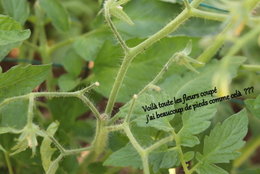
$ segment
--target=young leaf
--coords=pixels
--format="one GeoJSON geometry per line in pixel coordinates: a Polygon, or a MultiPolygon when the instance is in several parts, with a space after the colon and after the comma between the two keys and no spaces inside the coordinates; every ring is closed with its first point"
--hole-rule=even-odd
{"type": "Polygon", "coordinates": [[[18,21],[23,25],[29,16],[30,11],[29,8],[29,4],[27,0],[2,0],[2,4],[4,9],[6,13],[17,21],[18,21]]]}
{"type": "Polygon", "coordinates": [[[240,153],[238,151],[245,143],[243,139],[247,133],[248,120],[246,110],[243,110],[238,113],[233,115],[227,119],[221,124],[217,124],[213,129],[208,136],[205,137],[204,141],[203,154],[197,153],[196,157],[199,162],[198,166],[195,168],[198,174],[219,173],[227,174],[227,172],[214,164],[221,163],[228,163],[232,160],[238,157],[240,153]]]}
{"type": "Polygon", "coordinates": [[[70,22],[68,13],[59,0],[40,0],[40,6],[44,9],[47,14],[47,15],[51,20],[53,24],[56,29],[63,32],[67,32],[70,28],[70,22]]]}
{"type": "MultiPolygon", "coordinates": [[[[52,156],[53,154],[56,150],[56,148],[52,148],[51,146],[52,142],[48,137],[45,137],[42,142],[40,149],[42,164],[45,171],[46,173],[50,167],[50,166],[52,162],[52,156]]],[[[53,122],[47,129],[48,135],[49,133],[52,137],[54,135],[58,128],[59,124],[58,122],[53,122]]]]}

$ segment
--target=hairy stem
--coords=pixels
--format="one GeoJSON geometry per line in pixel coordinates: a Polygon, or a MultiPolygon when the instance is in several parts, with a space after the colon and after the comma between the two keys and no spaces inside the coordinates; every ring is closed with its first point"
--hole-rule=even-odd
{"type": "Polygon", "coordinates": [[[228,22],[228,23],[220,34],[218,34],[214,40],[214,43],[209,46],[197,59],[199,61],[205,63],[209,62],[222,46],[226,40],[226,35],[229,29],[233,26],[233,22],[228,22]]]}
{"type": "Polygon", "coordinates": [[[119,33],[112,21],[111,18],[111,16],[109,10],[110,10],[109,7],[112,2],[111,0],[107,0],[104,5],[104,11],[105,19],[111,29],[114,34],[116,38],[119,42],[124,51],[127,52],[129,51],[129,49],[122,37],[119,33]]]}
{"type": "Polygon", "coordinates": [[[4,152],[4,154],[7,166],[9,174],[14,174],[12,166],[10,159],[9,153],[8,152],[4,152]]]}
{"type": "Polygon", "coordinates": [[[95,154],[94,156],[96,156],[93,158],[97,158],[104,150],[107,144],[108,134],[108,132],[106,128],[105,127],[105,122],[102,120],[97,120],[96,129],[95,137],[92,143],[93,148],[94,148],[93,150],[95,154]]]}
{"type": "Polygon", "coordinates": [[[144,174],[150,174],[149,164],[149,160],[148,155],[149,154],[145,153],[141,155],[141,157],[143,165],[143,170],[144,174]]]}

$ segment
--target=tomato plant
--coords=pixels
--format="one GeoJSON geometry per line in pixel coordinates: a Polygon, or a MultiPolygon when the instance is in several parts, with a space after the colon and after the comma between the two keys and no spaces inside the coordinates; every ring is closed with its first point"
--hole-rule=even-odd
{"type": "Polygon", "coordinates": [[[56,173],[65,174],[96,174],[129,173],[162,174],[170,173],[201,174],[256,174],[260,173],[258,148],[260,144],[259,129],[260,107],[260,72],[259,57],[260,15],[259,0],[108,0],[74,0],[1,0],[0,12],[0,173],[14,174],[56,173]]]}

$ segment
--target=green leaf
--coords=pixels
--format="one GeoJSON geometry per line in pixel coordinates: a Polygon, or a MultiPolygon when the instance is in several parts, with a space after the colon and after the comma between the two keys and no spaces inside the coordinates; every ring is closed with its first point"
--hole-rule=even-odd
{"type": "MultiPolygon", "coordinates": [[[[56,148],[52,148],[51,146],[52,142],[48,137],[45,137],[42,142],[40,149],[41,158],[43,167],[46,173],[48,171],[51,165],[52,161],[52,156],[56,150],[56,148]]],[[[47,129],[48,134],[52,136],[54,135],[58,128],[59,124],[58,122],[52,122],[47,129]]]]}
{"type": "Polygon", "coordinates": [[[65,91],[65,92],[73,90],[80,82],[80,79],[75,77],[74,75],[69,74],[65,74],[61,76],[58,80],[58,84],[61,91],[65,91]]]}
{"type": "Polygon", "coordinates": [[[21,25],[11,18],[7,16],[1,15],[0,16],[0,62],[10,51],[10,50],[14,48],[19,46],[22,42],[23,41],[29,38],[30,34],[30,30],[22,30],[22,29],[21,25]]]}
{"type": "Polygon", "coordinates": [[[227,172],[214,164],[221,163],[228,163],[232,160],[238,157],[240,153],[238,151],[245,143],[243,139],[247,133],[248,120],[246,110],[243,110],[238,113],[233,115],[227,119],[221,124],[217,124],[211,131],[209,135],[204,138],[203,155],[199,153],[196,156],[197,160],[200,162],[196,168],[196,171],[200,174],[214,173],[219,174],[227,174],[227,172]]]}
{"type": "Polygon", "coordinates": [[[52,114],[53,119],[55,120],[59,120],[60,124],[62,125],[60,129],[64,129],[66,133],[67,133],[73,130],[70,128],[75,126],[76,118],[78,117],[88,110],[88,109],[83,103],[80,99],[76,98],[54,98],[48,101],[48,105],[52,114]]]}
{"type": "Polygon", "coordinates": [[[82,58],[79,56],[77,54],[73,49],[69,49],[64,57],[63,56],[62,63],[67,72],[75,76],[81,75],[79,74],[81,73],[83,66],[84,68],[84,64],[82,58]]]}
{"type": "Polygon", "coordinates": [[[10,97],[21,95],[31,92],[34,88],[45,80],[50,71],[50,65],[38,65],[36,66],[32,65],[29,65],[25,66],[17,66],[13,67],[8,71],[4,73],[0,74],[0,102],[4,99],[10,97]]]}
{"type": "Polygon", "coordinates": [[[2,4],[4,9],[6,13],[17,21],[18,21],[23,25],[29,16],[30,12],[29,8],[29,4],[27,0],[2,0],[2,4]]]}
{"type": "Polygon", "coordinates": [[[1,15],[0,16],[0,30],[4,30],[8,31],[13,30],[20,30],[22,29],[21,25],[10,17],[9,16],[1,15]]]}
{"type": "Polygon", "coordinates": [[[96,37],[87,37],[77,40],[74,44],[74,48],[79,55],[87,61],[94,60],[96,57],[102,46],[104,42],[104,41],[99,39],[96,37]]]}
{"type": "Polygon", "coordinates": [[[175,149],[169,149],[164,151],[152,152],[150,155],[150,156],[149,160],[152,166],[153,166],[153,170],[154,172],[158,172],[160,168],[165,168],[167,169],[178,166],[180,165],[179,154],[177,150],[175,149]]]}
{"type": "Polygon", "coordinates": [[[103,166],[102,162],[96,162],[92,163],[88,165],[88,169],[89,173],[97,174],[100,173],[106,173],[107,172],[107,168],[103,166]]]}
{"type": "Polygon", "coordinates": [[[132,145],[130,143],[128,144],[119,150],[115,152],[108,157],[103,164],[106,166],[111,166],[122,167],[131,166],[135,168],[142,168],[142,164],[141,159],[139,155],[132,145]]]}
{"type": "Polygon", "coordinates": [[[113,36],[111,32],[106,28],[102,29],[95,30],[90,34],[86,35],[88,36],[80,37],[73,45],[73,47],[77,54],[81,56],[84,60],[88,61],[95,60],[103,45],[106,40],[113,40],[113,36]]]}
{"type": "Polygon", "coordinates": [[[0,46],[2,47],[13,43],[17,43],[24,40],[28,39],[30,35],[30,30],[16,31],[17,30],[9,31],[4,31],[0,30],[0,38],[1,38],[0,42],[0,46]]]}
{"type": "Polygon", "coordinates": [[[200,143],[199,139],[194,135],[196,135],[206,130],[210,125],[211,124],[210,119],[216,114],[217,110],[216,105],[207,105],[209,106],[204,106],[195,111],[191,110],[191,111],[184,112],[184,113],[182,116],[183,126],[180,132],[178,132],[178,136],[180,137],[182,146],[191,147],[200,143]]]}
{"type": "Polygon", "coordinates": [[[185,162],[191,161],[194,157],[195,155],[196,154],[192,151],[188,151],[190,152],[186,152],[184,155],[184,158],[185,162]]]}
{"type": "Polygon", "coordinates": [[[249,99],[245,100],[245,102],[246,106],[253,115],[260,119],[260,95],[257,95],[259,96],[255,99],[249,99]]]}
{"type": "Polygon", "coordinates": [[[0,126],[2,130],[1,132],[0,130],[0,135],[1,133],[14,132],[11,130],[15,129],[21,130],[26,124],[27,122],[28,100],[24,100],[20,101],[19,100],[8,104],[1,109],[0,110],[0,126]],[[5,131],[3,131],[3,128],[5,128],[5,131]]]}
{"type": "Polygon", "coordinates": [[[40,6],[44,9],[47,14],[47,15],[51,20],[55,28],[60,31],[65,32],[69,31],[70,27],[70,24],[69,17],[68,13],[59,0],[40,0],[40,6]]]}
{"type": "MultiPolygon", "coordinates": [[[[167,132],[172,130],[173,129],[169,121],[173,119],[174,118],[174,114],[169,115],[164,117],[157,118],[157,115],[164,113],[166,113],[169,111],[174,109],[173,105],[172,105],[165,107],[160,108],[158,104],[172,99],[169,96],[162,91],[156,91],[149,89],[145,93],[138,97],[138,99],[137,99],[131,116],[131,120],[135,122],[140,127],[152,127],[158,130],[166,131],[167,132]],[[144,111],[144,109],[147,105],[149,108],[152,103],[156,105],[157,109],[148,111],[144,111]],[[152,120],[147,120],[147,117],[150,118],[150,116],[156,118],[152,120]]],[[[120,113],[117,113],[117,116],[121,117],[125,117],[128,113],[131,103],[130,105],[131,102],[120,108],[120,113]]]]}

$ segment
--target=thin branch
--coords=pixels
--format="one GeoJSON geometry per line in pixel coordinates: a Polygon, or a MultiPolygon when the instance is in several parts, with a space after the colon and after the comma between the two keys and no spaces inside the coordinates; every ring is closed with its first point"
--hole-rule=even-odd
{"type": "Polygon", "coordinates": [[[78,98],[82,100],[90,109],[93,113],[97,119],[102,120],[102,117],[100,113],[93,103],[84,95],[79,95],[78,98]]]}
{"type": "Polygon", "coordinates": [[[260,25],[257,26],[243,36],[237,40],[236,41],[234,45],[230,48],[228,53],[227,53],[225,57],[230,57],[234,55],[239,52],[239,51],[244,45],[257,36],[260,32],[260,25]]]}
{"type": "Polygon", "coordinates": [[[107,132],[112,132],[116,131],[123,130],[123,124],[119,124],[119,125],[108,126],[105,128],[109,131],[107,132]]]}
{"type": "Polygon", "coordinates": [[[29,126],[32,126],[33,122],[33,118],[34,114],[33,112],[34,106],[34,101],[35,103],[34,98],[34,96],[32,92],[29,96],[29,102],[28,109],[27,124],[29,124],[29,126]]]}
{"type": "Polygon", "coordinates": [[[65,154],[65,150],[66,151],[63,147],[55,138],[56,137],[54,137],[47,132],[46,131],[42,131],[53,143],[59,150],[61,153],[61,154],[65,154]]]}
{"type": "Polygon", "coordinates": [[[229,16],[225,14],[211,12],[203,11],[198,9],[192,8],[191,11],[193,17],[197,17],[211,20],[220,21],[225,21],[229,16]]]}
{"type": "Polygon", "coordinates": [[[171,136],[166,137],[160,140],[144,150],[148,153],[149,153],[163,145],[169,142],[174,140],[174,136],[171,135],[171,136]]]}
{"type": "Polygon", "coordinates": [[[128,50],[129,52],[129,47],[128,47],[120,34],[113,23],[111,19],[110,11],[109,6],[111,2],[110,0],[107,0],[104,5],[104,13],[105,19],[112,31],[119,42],[121,46],[127,54],[128,50]]]}
{"type": "Polygon", "coordinates": [[[141,146],[137,141],[133,135],[128,125],[124,124],[124,130],[131,143],[135,149],[136,149],[139,154],[143,154],[144,152],[144,150],[141,146]]]}
{"type": "Polygon", "coordinates": [[[138,97],[137,95],[134,95],[132,99],[132,103],[131,104],[127,115],[124,122],[127,124],[129,123],[131,115],[133,111],[133,110],[136,100],[138,97]]]}
{"type": "Polygon", "coordinates": [[[80,148],[77,149],[65,150],[64,155],[65,156],[79,154],[79,153],[91,150],[93,147],[91,146],[88,147],[80,148]]]}
{"type": "Polygon", "coordinates": [[[9,174],[14,174],[12,166],[10,159],[10,156],[8,152],[4,152],[5,159],[6,161],[9,174]]]}
{"type": "Polygon", "coordinates": [[[143,164],[143,168],[144,174],[150,174],[149,164],[149,160],[148,155],[150,154],[145,153],[141,155],[142,162],[143,164]]]}
{"type": "Polygon", "coordinates": [[[137,94],[140,95],[148,89],[153,85],[157,84],[157,83],[163,76],[168,70],[171,65],[172,64],[175,57],[174,54],[166,63],[161,70],[150,83],[145,86],[145,87],[137,94]]]}
{"type": "Polygon", "coordinates": [[[233,25],[233,23],[232,21],[228,21],[227,25],[225,27],[222,32],[217,35],[214,40],[214,43],[213,43],[204,51],[202,53],[197,59],[199,61],[205,63],[209,62],[217,52],[222,46],[226,40],[226,35],[229,30],[233,25]]]}
{"type": "Polygon", "coordinates": [[[243,65],[242,64],[241,69],[249,71],[258,72],[260,72],[260,65],[243,65]]]}

